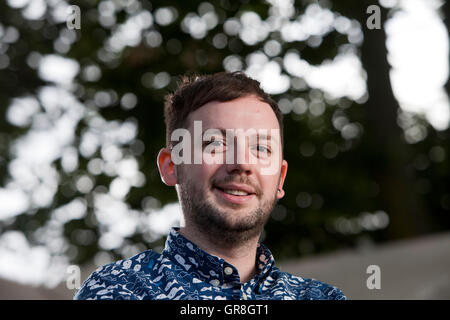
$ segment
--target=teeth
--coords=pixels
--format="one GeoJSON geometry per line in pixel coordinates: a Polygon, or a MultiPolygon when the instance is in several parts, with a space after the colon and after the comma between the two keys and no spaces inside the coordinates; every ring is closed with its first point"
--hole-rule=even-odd
{"type": "Polygon", "coordinates": [[[224,189],[224,192],[230,194],[234,195],[243,196],[248,195],[248,193],[241,190],[228,189],[224,189]]]}

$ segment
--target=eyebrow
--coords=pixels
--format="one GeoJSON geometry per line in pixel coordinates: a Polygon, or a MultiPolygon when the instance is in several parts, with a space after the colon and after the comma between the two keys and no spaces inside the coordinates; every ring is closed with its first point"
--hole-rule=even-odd
{"type": "Polygon", "coordinates": [[[272,138],[273,137],[269,134],[258,134],[258,139],[261,140],[271,140],[272,138]]]}
{"type": "Polygon", "coordinates": [[[226,129],[220,128],[208,128],[202,131],[202,137],[204,136],[205,132],[209,130],[220,131],[220,132],[224,137],[226,134],[226,129]]]}

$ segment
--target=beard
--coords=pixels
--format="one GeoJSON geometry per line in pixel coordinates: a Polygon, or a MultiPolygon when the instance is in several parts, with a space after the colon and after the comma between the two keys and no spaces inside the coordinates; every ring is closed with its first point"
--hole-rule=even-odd
{"type": "Polygon", "coordinates": [[[230,207],[221,209],[210,199],[206,196],[207,191],[213,190],[213,186],[217,183],[222,183],[237,182],[252,185],[246,180],[237,181],[233,176],[229,177],[220,181],[212,181],[207,190],[202,190],[186,179],[178,186],[178,193],[185,219],[195,226],[196,230],[201,233],[213,242],[219,244],[223,247],[232,247],[240,243],[259,237],[277,201],[276,192],[266,201],[261,201],[262,193],[257,187],[256,195],[259,202],[256,208],[246,210],[237,205],[230,204],[230,207]]]}

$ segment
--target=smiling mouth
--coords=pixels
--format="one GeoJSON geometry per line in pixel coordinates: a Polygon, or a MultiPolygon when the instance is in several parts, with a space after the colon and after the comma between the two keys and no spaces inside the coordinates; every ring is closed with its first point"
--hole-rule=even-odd
{"type": "Polygon", "coordinates": [[[246,192],[242,190],[236,189],[226,189],[218,187],[216,187],[216,188],[225,193],[237,196],[246,196],[250,194],[252,194],[247,192],[246,192]]]}
{"type": "Polygon", "coordinates": [[[226,203],[232,204],[237,205],[235,204],[241,205],[245,204],[253,200],[256,196],[256,194],[252,192],[241,190],[243,189],[226,188],[222,187],[214,186],[213,191],[219,198],[220,199],[226,203]]]}

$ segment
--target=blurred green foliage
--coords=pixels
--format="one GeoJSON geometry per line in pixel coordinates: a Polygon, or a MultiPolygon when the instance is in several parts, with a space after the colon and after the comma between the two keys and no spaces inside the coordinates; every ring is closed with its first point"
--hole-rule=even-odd
{"type": "MultiPolygon", "coordinates": [[[[246,43],[238,34],[224,32],[224,23],[233,17],[238,21],[244,11],[256,12],[263,21],[274,14],[272,5],[264,1],[239,1],[223,0],[206,3],[202,1],[84,1],[72,2],[81,8],[81,28],[70,33],[65,37],[76,36],[68,46],[55,45],[67,29],[65,21],[56,21],[51,13],[54,8],[49,1],[44,15],[36,20],[24,18],[21,8],[12,8],[4,1],[0,2],[0,19],[3,29],[14,27],[21,35],[15,42],[2,45],[2,53],[10,58],[8,66],[0,71],[0,177],[4,187],[11,179],[9,165],[15,156],[10,152],[16,140],[26,134],[32,126],[18,127],[7,121],[6,112],[15,97],[37,96],[42,86],[53,85],[39,78],[37,68],[30,60],[33,53],[41,55],[56,54],[76,60],[81,68],[70,91],[87,109],[76,127],[76,138],[72,145],[79,150],[83,134],[95,117],[120,123],[131,121],[137,125],[138,133],[133,141],[120,146],[123,156],[135,157],[147,181],[143,186],[131,188],[124,200],[130,208],[142,212],[144,198],[150,196],[160,201],[159,207],[177,200],[175,190],[164,185],[160,180],[155,160],[158,151],[164,144],[163,97],[177,86],[177,76],[187,73],[212,73],[224,70],[226,57],[233,56],[240,57],[245,70],[248,66],[247,56],[257,51],[264,52],[264,45],[270,40],[277,40],[281,46],[279,52],[271,59],[283,66],[283,57],[293,49],[312,65],[318,65],[335,57],[343,45],[354,45],[367,73],[368,99],[356,102],[348,98],[331,99],[319,89],[310,88],[303,79],[290,75],[290,86],[287,91],[273,96],[286,104],[285,125],[285,157],[289,163],[285,198],[279,202],[264,232],[264,242],[279,259],[301,256],[450,229],[450,202],[448,156],[449,130],[437,132],[423,119],[415,115],[414,120],[427,128],[427,138],[413,144],[406,143],[402,129],[398,124],[399,107],[389,84],[389,67],[386,57],[384,30],[367,30],[365,8],[375,1],[319,1],[321,6],[359,23],[364,36],[364,42],[351,43],[346,35],[332,29],[320,37],[319,45],[306,41],[285,41],[279,31],[268,32],[265,38],[253,44],[246,43]],[[105,45],[127,20],[144,11],[152,12],[153,22],[142,30],[138,44],[126,45],[114,52],[105,45]],[[198,17],[208,11],[216,13],[217,23],[201,37],[195,38],[180,26],[187,15],[193,13],[198,17]],[[325,104],[324,112],[316,115],[309,110],[296,112],[292,108],[292,101],[300,96],[308,107],[313,100],[325,104]],[[371,219],[378,212],[385,212],[389,218],[388,227],[370,228],[371,219]],[[157,23],[154,14],[158,8],[168,8],[173,19],[169,24],[157,23]],[[129,108],[123,106],[121,100],[126,93],[133,93],[137,98],[137,104],[129,108]],[[90,66],[98,67],[101,76],[93,81],[82,74],[90,66]],[[101,91],[108,92],[110,99],[106,106],[99,106],[95,94],[101,91]],[[346,137],[342,132],[342,124],[352,124],[357,133],[346,137]],[[114,13],[107,18],[99,18],[112,4],[114,13]],[[169,82],[163,82],[168,74],[169,82]],[[445,157],[436,157],[436,152],[445,157]]],[[[94,192],[107,192],[114,175],[103,173],[93,175],[89,168],[89,161],[103,156],[100,148],[88,158],[79,153],[76,171],[66,172],[58,158],[53,163],[59,175],[58,188],[49,206],[31,208],[24,213],[0,222],[0,231],[17,230],[23,231],[32,244],[43,244],[37,234],[51,219],[53,211],[79,196],[88,203],[86,216],[65,222],[63,234],[68,242],[64,249],[73,263],[88,263],[102,249],[97,242],[103,231],[95,213],[94,192]],[[92,191],[85,193],[76,188],[76,180],[85,173],[95,181],[92,191]],[[90,231],[79,237],[80,231],[90,231]]],[[[134,246],[138,249],[161,247],[164,238],[150,240],[143,232],[136,231],[117,248],[110,251],[115,259],[126,256],[125,246],[134,246]]],[[[289,19],[293,20],[302,15],[313,1],[298,1],[294,2],[295,11],[289,19]]],[[[388,11],[382,8],[384,22],[388,11]]],[[[386,218],[382,213],[377,220],[386,218]]]]}

